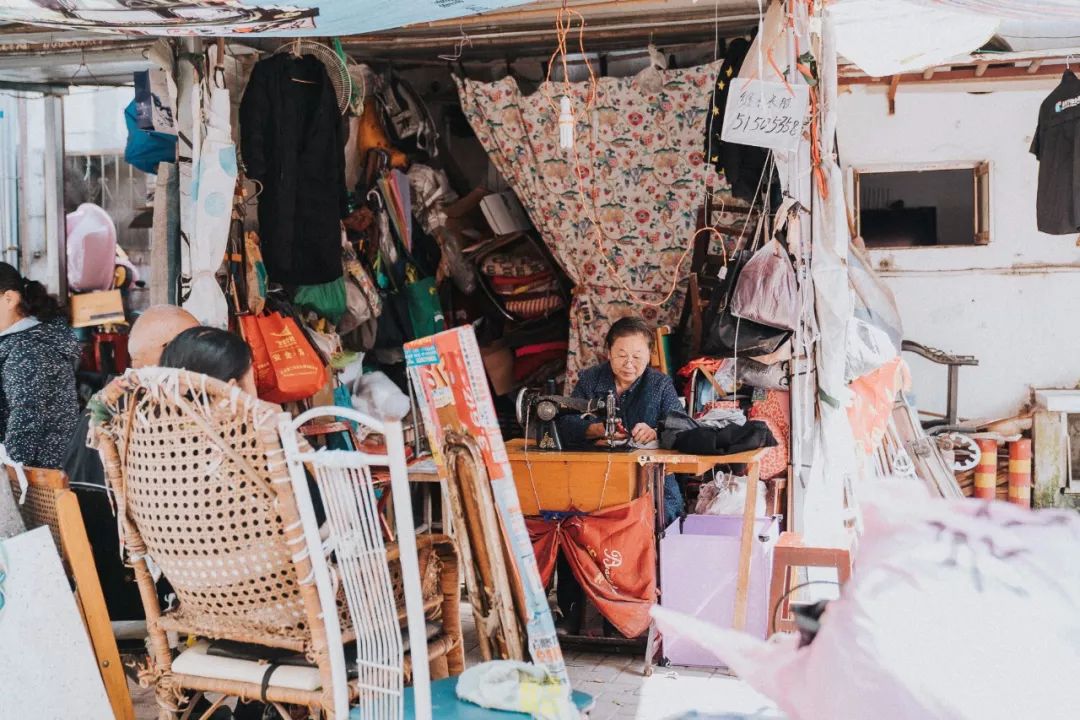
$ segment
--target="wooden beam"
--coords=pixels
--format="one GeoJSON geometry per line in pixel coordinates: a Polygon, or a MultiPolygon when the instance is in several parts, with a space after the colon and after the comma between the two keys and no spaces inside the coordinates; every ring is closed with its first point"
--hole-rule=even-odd
{"type": "Polygon", "coordinates": [[[982,77],[985,73],[989,67],[990,63],[988,62],[979,63],[976,67],[975,72],[975,77],[982,77]]]}
{"type": "Polygon", "coordinates": [[[1034,59],[1030,64],[1027,69],[1027,74],[1034,74],[1038,72],[1043,63],[1043,59],[1034,59]]]}
{"type": "MultiPolygon", "coordinates": [[[[956,67],[945,70],[936,70],[931,80],[923,80],[923,73],[908,73],[897,76],[892,76],[887,80],[892,83],[892,78],[899,77],[902,83],[948,83],[1015,79],[1020,80],[1036,79],[1051,76],[1059,76],[1065,68],[1062,64],[1044,65],[1032,73],[1028,67],[1018,67],[1014,65],[989,67],[981,76],[977,76],[975,66],[956,67]]],[[[886,83],[886,78],[875,78],[867,76],[849,76],[837,78],[839,86],[864,85],[880,85],[886,83]]]]}
{"type": "Polygon", "coordinates": [[[930,80],[933,76],[935,72],[936,68],[929,68],[923,72],[923,76],[922,76],[924,80],[930,80]]]}
{"type": "Polygon", "coordinates": [[[895,115],[896,106],[895,104],[895,100],[901,76],[899,75],[893,75],[890,79],[888,94],[888,115],[895,115]]]}

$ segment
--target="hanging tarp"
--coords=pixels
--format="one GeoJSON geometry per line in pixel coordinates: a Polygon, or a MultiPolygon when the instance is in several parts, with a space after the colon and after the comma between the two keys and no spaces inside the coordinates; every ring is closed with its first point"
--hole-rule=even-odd
{"type": "Polygon", "coordinates": [[[941,9],[945,8],[968,11],[975,14],[990,15],[1005,19],[1036,21],[1048,21],[1074,19],[1080,20],[1080,4],[1075,0],[913,0],[914,4],[941,9]]]}
{"type": "Polygon", "coordinates": [[[187,198],[187,219],[190,224],[184,227],[190,247],[191,291],[184,305],[202,324],[225,328],[228,322],[228,306],[215,275],[225,255],[229,234],[234,189],[238,170],[235,147],[232,142],[229,119],[229,92],[225,84],[225,75],[217,54],[217,46],[208,49],[208,64],[215,71],[204,75],[191,92],[192,126],[192,148],[191,177],[187,198]]]}
{"type": "Polygon", "coordinates": [[[835,28],[837,52],[872,77],[882,77],[900,73],[920,71],[977,49],[991,39],[1000,24],[1000,16],[988,13],[975,13],[954,7],[966,4],[995,4],[985,3],[940,2],[926,8],[915,0],[897,0],[887,3],[876,0],[844,0],[831,6],[829,10],[835,28]]]}
{"type": "Polygon", "coordinates": [[[69,29],[150,35],[170,35],[325,36],[360,34],[418,23],[464,16],[522,4],[528,0],[470,0],[466,2],[443,0],[364,0],[283,0],[279,2],[255,0],[140,0],[136,3],[129,0],[4,0],[0,5],[0,20],[69,29]]]}
{"type": "MultiPolygon", "coordinates": [[[[558,101],[567,88],[546,82],[532,95],[525,95],[511,76],[493,83],[458,81],[462,108],[489,157],[521,201],[550,250],[576,286],[571,309],[567,385],[572,387],[580,370],[598,362],[608,326],[623,316],[640,315],[653,325],[675,324],[683,304],[688,266],[687,248],[712,172],[700,151],[709,101],[720,62],[692,68],[660,71],[661,86],[653,87],[655,70],[624,78],[603,77],[597,81],[594,109],[577,120],[573,152],[561,149],[558,101]]],[[[580,82],[569,85],[573,108],[586,107],[591,84],[580,82]]]]}

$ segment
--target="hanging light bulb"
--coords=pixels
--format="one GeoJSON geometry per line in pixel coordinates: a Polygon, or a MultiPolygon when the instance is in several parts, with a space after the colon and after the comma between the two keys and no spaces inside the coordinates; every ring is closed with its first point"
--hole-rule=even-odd
{"type": "Polygon", "coordinates": [[[560,140],[560,147],[563,149],[571,149],[574,145],[574,118],[572,112],[570,97],[565,95],[561,97],[560,106],[560,113],[558,122],[559,126],[560,140]]]}

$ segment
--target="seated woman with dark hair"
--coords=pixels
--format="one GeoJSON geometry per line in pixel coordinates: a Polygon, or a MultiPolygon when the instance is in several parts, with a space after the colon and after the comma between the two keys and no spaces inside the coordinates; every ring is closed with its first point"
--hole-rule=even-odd
{"type": "MultiPolygon", "coordinates": [[[[605,343],[608,361],[582,371],[571,396],[583,399],[605,399],[610,391],[614,393],[622,432],[637,444],[644,445],[656,441],[659,424],[669,412],[683,409],[671,378],[649,366],[654,340],[653,330],[640,318],[629,317],[618,320],[609,329],[605,343]]],[[[561,550],[557,560],[557,599],[563,617],[555,624],[559,633],[577,634],[581,622],[585,601],[585,593],[561,550]]],[[[566,415],[558,419],[560,434],[569,446],[591,444],[605,437],[604,423],[580,416],[566,415]]],[[[683,512],[684,500],[677,481],[673,475],[666,475],[664,482],[664,518],[656,519],[666,527],[683,512]]]]}
{"type": "Polygon", "coordinates": [[[181,332],[165,348],[161,356],[160,364],[164,367],[180,368],[199,373],[236,385],[253,396],[257,395],[251,350],[242,338],[230,332],[209,326],[198,326],[181,332]]]}
{"type": "Polygon", "coordinates": [[[0,441],[13,461],[36,467],[57,468],[62,466],[67,443],[76,428],[79,412],[76,390],[75,373],[80,353],[79,344],[67,323],[57,299],[49,294],[41,283],[23,277],[14,266],[0,261],[0,441]]]}
{"type": "MultiPolygon", "coordinates": [[[[641,318],[627,317],[614,322],[607,333],[605,343],[608,361],[582,371],[571,396],[584,399],[604,399],[609,392],[614,392],[619,416],[625,431],[636,444],[644,445],[656,441],[658,425],[669,412],[683,409],[671,378],[649,366],[654,342],[653,330],[641,318]]],[[[604,424],[581,416],[567,415],[559,419],[559,431],[567,444],[580,446],[604,438],[604,424]]],[[[667,476],[664,489],[665,516],[662,520],[666,528],[682,511],[683,497],[674,476],[667,476]]]]}

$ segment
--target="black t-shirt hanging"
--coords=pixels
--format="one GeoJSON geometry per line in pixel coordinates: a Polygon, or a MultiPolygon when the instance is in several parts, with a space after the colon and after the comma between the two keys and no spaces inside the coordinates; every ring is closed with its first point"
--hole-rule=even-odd
{"type": "Polygon", "coordinates": [[[1077,233],[1080,229],[1080,78],[1067,69],[1060,84],[1041,104],[1037,129],[1030,150],[1039,160],[1037,203],[1037,225],[1040,232],[1060,235],[1077,233]]]}

